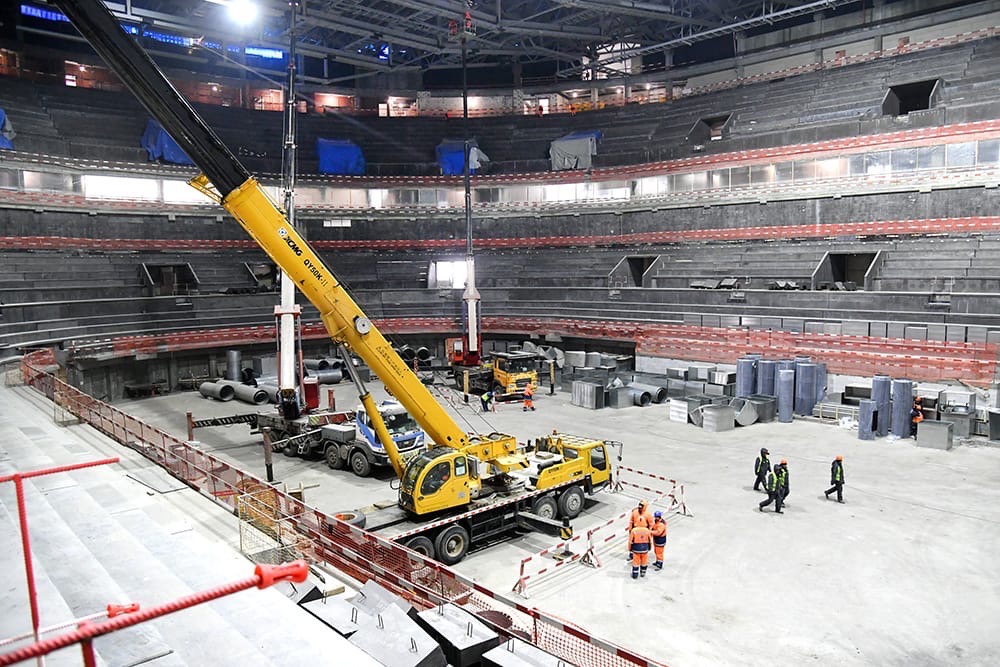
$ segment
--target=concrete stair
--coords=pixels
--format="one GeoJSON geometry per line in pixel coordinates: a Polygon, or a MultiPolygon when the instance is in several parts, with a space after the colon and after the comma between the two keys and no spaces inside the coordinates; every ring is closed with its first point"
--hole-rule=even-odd
{"type": "MultiPolygon", "coordinates": [[[[233,549],[198,532],[202,517],[189,511],[190,504],[206,505],[209,512],[225,513],[134,453],[126,452],[121,464],[31,479],[24,482],[42,626],[98,612],[109,603],[138,602],[144,607],[165,603],[185,595],[251,575],[254,566],[233,549]],[[169,501],[183,497],[187,505],[182,510],[169,501]],[[140,476],[150,487],[127,476],[140,476]]],[[[96,639],[94,645],[101,665],[275,665],[324,664],[341,638],[275,590],[250,590],[96,639]]],[[[0,435],[6,451],[0,452],[0,474],[99,458],[108,455],[87,445],[88,440],[104,439],[85,426],[63,429],[51,423],[19,428],[12,417],[0,416],[0,435]],[[72,435],[83,430],[83,441],[72,435]]],[[[8,483],[0,486],[0,529],[5,529],[11,548],[0,550],[0,561],[8,575],[0,599],[8,613],[0,615],[0,637],[29,632],[30,620],[22,556],[17,545],[17,519],[14,486],[8,483]]],[[[81,665],[79,647],[71,647],[46,658],[49,665],[81,665]]],[[[237,529],[234,519],[228,519],[234,541],[237,529]]],[[[0,387],[8,399],[13,391],[0,387]]]]}

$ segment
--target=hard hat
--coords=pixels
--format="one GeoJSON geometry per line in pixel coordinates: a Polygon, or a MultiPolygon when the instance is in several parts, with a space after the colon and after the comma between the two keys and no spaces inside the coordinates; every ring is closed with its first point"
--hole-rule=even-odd
{"type": "Polygon", "coordinates": [[[654,518],[661,518],[662,516],[662,512],[658,510],[654,512],[654,518]]]}
{"type": "Polygon", "coordinates": [[[786,459],[781,459],[780,464],[783,465],[787,465],[788,463],[786,459]]]}
{"type": "Polygon", "coordinates": [[[761,453],[767,455],[769,454],[769,452],[767,448],[761,448],[761,453]]]}
{"type": "Polygon", "coordinates": [[[843,456],[841,455],[837,455],[835,460],[840,461],[844,460],[843,459],[843,456]]]}
{"type": "Polygon", "coordinates": [[[643,499],[639,501],[638,506],[641,507],[645,507],[649,504],[648,503],[645,499],[643,499]]]}

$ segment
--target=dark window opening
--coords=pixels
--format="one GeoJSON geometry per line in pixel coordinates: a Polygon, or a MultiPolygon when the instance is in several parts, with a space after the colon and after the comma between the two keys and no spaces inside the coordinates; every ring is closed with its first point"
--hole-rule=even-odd
{"type": "Polygon", "coordinates": [[[912,112],[931,109],[935,105],[939,80],[933,79],[892,86],[891,86],[886,94],[882,104],[882,114],[890,116],[903,116],[912,112]]]}
{"type": "Polygon", "coordinates": [[[190,264],[155,265],[143,263],[141,267],[141,275],[146,286],[152,296],[163,296],[184,295],[198,292],[199,284],[198,278],[190,264]]]}
{"type": "Polygon", "coordinates": [[[876,257],[876,253],[836,253],[830,252],[819,265],[815,274],[815,289],[821,289],[853,291],[860,288],[864,288],[866,275],[876,257]]]}
{"type": "Polygon", "coordinates": [[[724,114],[708,117],[704,117],[698,120],[693,127],[688,136],[689,143],[697,145],[702,145],[711,141],[716,141],[728,138],[732,114],[724,114]]]}
{"type": "Polygon", "coordinates": [[[643,276],[656,260],[656,256],[636,256],[634,257],[627,257],[628,266],[633,286],[638,287],[643,287],[643,276]]]}

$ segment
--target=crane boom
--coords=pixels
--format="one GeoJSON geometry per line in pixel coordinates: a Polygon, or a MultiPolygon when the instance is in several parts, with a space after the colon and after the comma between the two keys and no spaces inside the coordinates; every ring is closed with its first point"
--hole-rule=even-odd
{"type": "MultiPolygon", "coordinates": [[[[366,363],[437,445],[461,449],[468,445],[468,437],[440,405],[377,329],[315,252],[267,196],[260,185],[167,79],[150,57],[121,28],[117,20],[99,0],[55,0],[57,4],[97,52],[204,173],[194,184],[210,195],[213,187],[217,199],[273,261],[283,269],[316,308],[332,339],[345,344],[366,363]]],[[[399,453],[391,451],[400,466],[399,453]]]]}

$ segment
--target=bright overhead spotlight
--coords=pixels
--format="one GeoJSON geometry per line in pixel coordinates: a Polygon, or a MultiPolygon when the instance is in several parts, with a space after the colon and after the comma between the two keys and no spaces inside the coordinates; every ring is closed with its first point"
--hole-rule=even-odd
{"type": "Polygon", "coordinates": [[[249,0],[231,0],[228,5],[228,11],[231,19],[235,22],[241,25],[248,25],[256,20],[259,11],[257,5],[249,0]]]}

